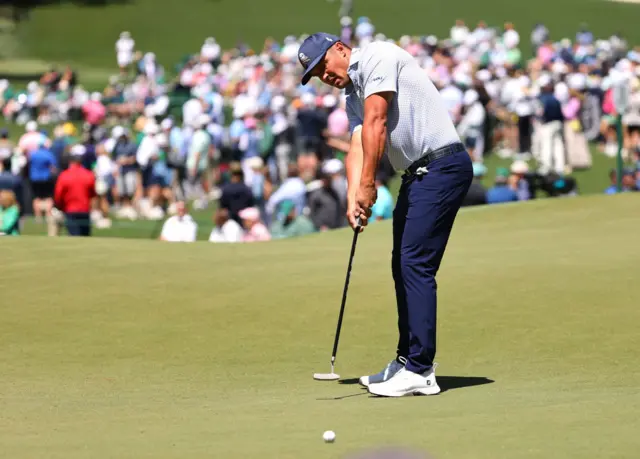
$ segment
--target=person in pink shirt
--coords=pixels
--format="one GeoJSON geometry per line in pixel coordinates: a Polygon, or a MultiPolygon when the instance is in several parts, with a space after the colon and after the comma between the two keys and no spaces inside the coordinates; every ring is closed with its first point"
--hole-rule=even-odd
{"type": "Polygon", "coordinates": [[[328,116],[327,125],[328,134],[332,137],[337,137],[341,138],[349,133],[349,122],[347,114],[342,101],[338,108],[337,108],[328,116]]]}
{"type": "Polygon", "coordinates": [[[106,116],[106,110],[105,106],[101,103],[101,97],[100,93],[95,92],[91,94],[90,100],[83,105],[82,109],[86,122],[92,126],[97,126],[101,124],[104,120],[106,116]]]}
{"type": "Polygon", "coordinates": [[[259,209],[255,207],[242,209],[238,214],[242,221],[243,225],[245,229],[245,233],[243,237],[243,242],[249,242],[270,241],[271,236],[266,226],[261,222],[259,209]]]}
{"type": "Polygon", "coordinates": [[[18,147],[27,158],[32,152],[36,150],[42,145],[47,148],[51,146],[49,139],[45,135],[38,131],[38,124],[34,121],[29,121],[25,127],[25,133],[19,138],[18,147]]]}
{"type": "Polygon", "coordinates": [[[538,48],[537,53],[537,57],[540,62],[545,65],[550,63],[555,53],[552,45],[551,41],[548,41],[538,48]]]}
{"type": "Polygon", "coordinates": [[[569,92],[569,99],[562,106],[562,111],[565,119],[564,126],[564,134],[569,166],[573,169],[587,169],[591,167],[592,163],[592,159],[586,137],[579,118],[582,96],[580,91],[584,89],[584,85],[579,75],[573,75],[578,78],[569,78],[569,84],[571,88],[569,92]]]}

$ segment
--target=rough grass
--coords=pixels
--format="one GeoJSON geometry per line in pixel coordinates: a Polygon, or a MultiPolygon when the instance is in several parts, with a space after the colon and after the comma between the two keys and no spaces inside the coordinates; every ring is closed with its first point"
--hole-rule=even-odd
{"type": "MultiPolygon", "coordinates": [[[[336,32],[339,26],[338,17],[339,1],[309,0],[302,3],[294,0],[255,1],[251,0],[192,0],[185,2],[170,0],[134,0],[130,2],[112,4],[105,7],[85,7],[67,3],[34,9],[20,31],[26,56],[57,62],[67,62],[100,68],[112,68],[116,66],[114,44],[121,30],[131,30],[140,50],[155,52],[162,63],[172,68],[185,54],[198,51],[206,36],[215,36],[226,48],[243,39],[259,49],[267,36],[281,40],[287,34],[311,33],[317,30],[336,32]]],[[[634,45],[640,43],[640,34],[635,19],[640,11],[637,5],[598,0],[541,0],[534,2],[499,0],[472,2],[464,0],[426,0],[419,2],[412,0],[355,0],[354,16],[368,15],[382,32],[393,37],[409,34],[423,35],[434,34],[441,36],[448,33],[456,18],[462,18],[472,25],[483,19],[493,26],[501,27],[505,21],[513,21],[521,34],[523,49],[527,52],[530,31],[535,23],[542,21],[547,24],[555,38],[572,37],[581,23],[586,22],[598,37],[607,37],[616,32],[624,33],[634,45]]]]}

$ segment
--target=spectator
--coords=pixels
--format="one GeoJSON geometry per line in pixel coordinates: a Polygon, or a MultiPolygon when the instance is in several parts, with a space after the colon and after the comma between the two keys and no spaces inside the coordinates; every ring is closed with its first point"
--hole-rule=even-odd
{"type": "Polygon", "coordinates": [[[525,177],[529,170],[528,164],[522,160],[515,160],[510,167],[511,175],[509,181],[510,186],[516,193],[519,201],[525,201],[531,199],[531,192],[528,180],[525,177]]]}
{"type": "Polygon", "coordinates": [[[499,168],[497,171],[495,181],[495,185],[487,191],[486,200],[488,204],[495,204],[518,201],[518,197],[515,191],[509,187],[508,183],[509,173],[508,169],[504,168],[499,168]]]}
{"type": "Polygon", "coordinates": [[[270,241],[271,236],[266,226],[261,222],[259,210],[255,207],[252,207],[243,209],[239,212],[239,216],[242,220],[245,231],[243,238],[243,242],[251,242],[270,241]]]}
{"type": "Polygon", "coordinates": [[[370,222],[385,220],[393,218],[394,200],[388,188],[388,186],[382,174],[378,173],[376,177],[375,183],[377,191],[377,196],[376,201],[371,210],[372,214],[370,222]]]}
{"type": "Polygon", "coordinates": [[[160,207],[159,209],[161,194],[161,184],[154,175],[154,163],[160,159],[160,150],[157,139],[159,128],[155,120],[150,119],[146,121],[143,130],[144,136],[138,147],[136,155],[136,160],[141,170],[142,180],[142,186],[148,200],[148,204],[145,208],[148,217],[151,212],[155,218],[162,217],[160,207]]]}
{"type": "Polygon", "coordinates": [[[551,79],[548,75],[543,75],[540,79],[539,84],[541,88],[541,93],[539,100],[541,106],[540,119],[540,137],[539,141],[541,146],[540,159],[542,163],[540,173],[544,175],[552,171],[558,174],[564,174],[566,163],[565,151],[562,137],[562,133],[564,120],[561,104],[555,95],[551,79]]]}
{"type": "Polygon", "coordinates": [[[112,138],[116,139],[112,154],[115,164],[116,199],[120,207],[117,215],[121,218],[135,219],[137,214],[133,207],[133,199],[136,193],[140,180],[136,158],[137,148],[134,142],[130,139],[128,131],[122,127],[116,126],[112,132],[112,138]]]}
{"type": "Polygon", "coordinates": [[[270,230],[272,239],[281,239],[302,236],[316,232],[316,228],[311,220],[305,216],[297,214],[295,203],[290,200],[285,200],[279,204],[278,216],[272,224],[270,230]]]}
{"type": "Polygon", "coordinates": [[[254,205],[259,208],[262,220],[266,220],[266,213],[265,206],[267,201],[271,195],[272,191],[272,186],[271,181],[268,175],[268,171],[261,157],[257,156],[250,159],[247,166],[252,170],[253,178],[250,187],[251,188],[254,200],[254,205]]]}
{"type": "Polygon", "coordinates": [[[193,125],[195,131],[191,140],[186,162],[186,168],[190,185],[195,190],[200,185],[204,194],[208,193],[209,189],[207,181],[206,172],[209,162],[210,151],[212,146],[211,137],[206,128],[210,121],[210,117],[205,114],[201,114],[196,119],[193,125]]]}
{"type": "Polygon", "coordinates": [[[250,187],[252,187],[254,171],[251,166],[254,158],[258,158],[262,159],[260,156],[260,140],[257,129],[258,127],[258,120],[254,117],[247,117],[245,120],[245,128],[239,140],[240,146],[243,153],[241,164],[244,174],[245,183],[250,187]]]}
{"type": "Polygon", "coordinates": [[[302,106],[297,115],[299,140],[298,149],[298,167],[302,177],[308,176],[312,176],[317,167],[318,161],[318,154],[320,150],[323,137],[323,133],[327,125],[327,118],[325,114],[318,109],[315,96],[308,92],[304,92],[301,97],[302,106]]]}
{"type": "Polygon", "coordinates": [[[310,218],[317,229],[321,231],[325,231],[342,227],[346,210],[344,212],[340,198],[333,187],[330,176],[326,174],[321,174],[316,182],[311,182],[308,200],[308,205],[310,218]]]}
{"type": "Polygon", "coordinates": [[[226,209],[219,208],[214,215],[214,222],[215,226],[210,234],[209,242],[220,243],[231,243],[242,242],[244,233],[242,227],[234,220],[230,218],[229,211],[226,209]]]}
{"type": "Polygon", "coordinates": [[[11,191],[5,189],[0,191],[0,235],[16,236],[20,234],[19,225],[19,221],[20,213],[15,194],[11,191]]]}
{"type": "Polygon", "coordinates": [[[96,213],[97,219],[96,226],[99,228],[107,228],[111,226],[111,221],[109,218],[109,194],[115,183],[114,175],[116,171],[116,165],[104,147],[104,144],[101,144],[96,147],[96,161],[93,170],[96,177],[96,182],[97,206],[96,213]]]}
{"type": "Polygon", "coordinates": [[[55,183],[55,176],[57,172],[57,160],[51,151],[45,147],[44,139],[41,139],[41,143],[38,149],[32,152],[29,161],[29,176],[34,196],[32,204],[36,220],[42,219],[42,211],[44,207],[46,217],[50,216],[53,205],[53,199],[55,183]]]}
{"type": "MultiPolygon", "coordinates": [[[[623,169],[622,179],[621,184],[621,192],[637,191],[635,181],[635,175],[633,171],[628,169],[623,169]]],[[[612,169],[609,174],[611,185],[605,189],[605,194],[609,195],[618,193],[617,186],[617,173],[616,169],[612,169]]]]}
{"type": "Polygon", "coordinates": [[[463,202],[463,206],[470,206],[487,204],[487,191],[482,182],[483,179],[487,171],[486,165],[479,163],[473,163],[473,175],[474,177],[466,196],[463,202]]]}
{"type": "Polygon", "coordinates": [[[244,174],[239,164],[235,163],[231,165],[231,174],[230,183],[223,186],[221,191],[220,206],[222,209],[226,209],[229,213],[230,218],[241,224],[243,224],[239,214],[242,209],[253,207],[255,203],[252,191],[244,182],[244,174]]]}
{"type": "Polygon", "coordinates": [[[463,116],[461,121],[458,126],[458,130],[466,145],[473,161],[482,161],[484,153],[484,125],[486,117],[486,110],[480,101],[477,91],[470,89],[465,92],[463,99],[463,116]]]}
{"type": "Polygon", "coordinates": [[[568,79],[569,91],[569,96],[567,102],[563,104],[562,109],[563,115],[565,119],[564,128],[564,139],[566,146],[568,164],[571,169],[589,169],[592,164],[592,160],[591,155],[585,134],[579,118],[583,97],[581,92],[585,90],[586,78],[581,74],[574,74],[568,79]]]}
{"type": "Polygon", "coordinates": [[[32,152],[44,145],[45,147],[49,147],[49,139],[40,132],[38,130],[38,124],[34,121],[29,121],[25,127],[25,134],[23,134],[19,140],[18,145],[23,155],[24,155],[28,158],[32,152]]]}
{"type": "Polygon", "coordinates": [[[54,196],[56,207],[65,214],[65,222],[67,230],[70,236],[91,236],[91,222],[90,215],[92,199],[96,196],[95,189],[95,179],[94,174],[82,167],[82,160],[86,150],[83,145],[77,144],[72,147],[70,153],[70,163],[69,168],[61,173],[56,183],[54,196]]]}
{"type": "Polygon", "coordinates": [[[9,157],[0,162],[0,190],[5,190],[12,191],[18,200],[20,207],[23,207],[22,201],[23,185],[22,178],[18,175],[14,175],[11,170],[11,157],[9,157]]]}
{"type": "Polygon", "coordinates": [[[1,162],[9,158],[13,155],[14,145],[9,138],[9,134],[7,129],[3,128],[0,132],[0,162],[1,162]]]}
{"type": "Polygon", "coordinates": [[[172,216],[165,221],[159,239],[163,241],[174,242],[195,242],[197,237],[197,232],[198,226],[191,216],[186,211],[186,206],[183,200],[176,203],[176,215],[172,216]]]}
{"type": "Polygon", "coordinates": [[[106,115],[106,109],[102,102],[102,98],[101,94],[97,92],[93,92],[90,97],[90,100],[85,103],[82,108],[84,116],[85,122],[89,124],[91,132],[104,122],[106,115]]]}
{"type": "Polygon", "coordinates": [[[328,176],[332,187],[339,199],[341,215],[345,215],[344,225],[347,224],[346,219],[347,197],[348,186],[346,178],[344,164],[339,159],[336,158],[326,161],[322,168],[322,173],[328,176]]]}
{"type": "Polygon", "coordinates": [[[135,42],[128,31],[122,31],[115,46],[117,55],[117,62],[122,75],[127,75],[129,67],[133,62],[133,57],[135,49],[135,42]]]}
{"type": "Polygon", "coordinates": [[[298,173],[298,167],[294,164],[288,164],[288,177],[276,191],[271,196],[267,202],[266,207],[266,211],[269,218],[272,218],[276,208],[283,200],[292,200],[296,205],[296,209],[298,213],[302,213],[305,206],[306,194],[306,187],[305,183],[300,177],[298,173]]]}

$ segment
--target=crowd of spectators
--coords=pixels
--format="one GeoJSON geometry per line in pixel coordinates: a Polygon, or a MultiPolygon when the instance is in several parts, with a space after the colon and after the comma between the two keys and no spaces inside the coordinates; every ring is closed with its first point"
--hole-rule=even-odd
{"type": "MultiPolygon", "coordinates": [[[[188,215],[185,203],[200,211],[217,202],[211,241],[259,241],[345,227],[346,183],[343,160],[348,149],[349,129],[343,93],[315,82],[303,87],[299,82],[298,48],[304,37],[287,36],[281,43],[269,37],[260,50],[241,45],[225,51],[212,36],[176,67],[175,78],[159,64],[154,53],[138,51],[133,35],[124,31],[116,41],[115,56],[120,73],[111,77],[103,92],[87,92],[71,68],[53,69],[21,90],[5,80],[0,81],[0,109],[7,123],[24,126],[24,134],[14,139],[5,128],[0,134],[0,189],[6,190],[0,206],[2,219],[12,222],[15,207],[43,222],[67,211],[57,190],[60,174],[74,161],[94,174],[96,195],[88,196],[87,218],[97,227],[109,227],[113,219],[167,219],[161,239],[193,239],[198,223],[188,215]]],[[[336,31],[348,46],[361,46],[374,40],[393,41],[415,57],[440,92],[475,165],[476,179],[465,204],[469,205],[534,199],[540,191],[552,196],[577,195],[580,186],[570,175],[572,171],[593,167],[591,144],[597,145],[598,154],[616,156],[620,139],[627,167],[623,172],[623,191],[637,190],[640,176],[637,165],[640,143],[640,49],[631,49],[620,35],[598,40],[585,26],[573,37],[553,42],[544,24],[534,27],[527,44],[511,22],[495,29],[480,21],[474,28],[458,20],[447,37],[419,36],[386,37],[366,16],[354,21],[345,15],[336,31]],[[485,158],[492,154],[512,160],[510,168],[496,171],[496,183],[486,190],[481,179],[487,174],[485,158]],[[618,114],[622,120],[621,139],[617,130],[618,114]]],[[[396,174],[385,161],[379,170],[377,219],[390,219],[394,201],[387,186],[396,174]]],[[[19,223],[1,225],[5,233],[17,234],[20,227],[19,223]]]]}

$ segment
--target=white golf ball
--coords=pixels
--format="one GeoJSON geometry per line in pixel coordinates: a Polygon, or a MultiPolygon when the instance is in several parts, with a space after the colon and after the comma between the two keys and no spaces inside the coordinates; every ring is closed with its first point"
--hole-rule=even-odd
{"type": "Polygon", "coordinates": [[[325,431],[323,435],[323,438],[325,442],[330,443],[334,442],[336,435],[334,431],[328,430],[330,431],[325,431]]]}

